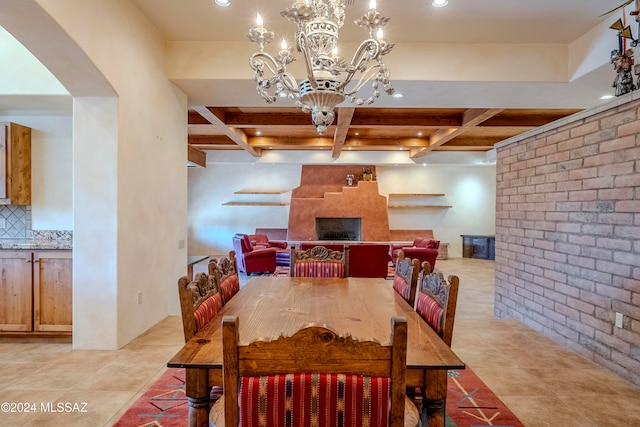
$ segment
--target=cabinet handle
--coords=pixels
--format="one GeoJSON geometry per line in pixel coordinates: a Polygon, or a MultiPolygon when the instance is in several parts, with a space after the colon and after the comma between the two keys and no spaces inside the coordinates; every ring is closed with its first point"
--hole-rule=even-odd
{"type": "Polygon", "coordinates": [[[27,263],[31,263],[33,261],[29,260],[26,260],[27,263]]]}

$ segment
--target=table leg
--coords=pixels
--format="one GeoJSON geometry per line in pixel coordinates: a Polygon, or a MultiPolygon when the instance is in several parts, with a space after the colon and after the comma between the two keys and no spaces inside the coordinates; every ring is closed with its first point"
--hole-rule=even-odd
{"type": "Polygon", "coordinates": [[[210,395],[209,395],[207,378],[208,374],[206,369],[186,368],[186,394],[188,399],[189,409],[189,427],[208,427],[209,423],[210,395]]]}
{"type": "Polygon", "coordinates": [[[445,409],[447,390],[447,370],[441,369],[436,370],[427,370],[425,377],[425,386],[423,390],[422,411],[422,425],[432,427],[444,427],[445,423],[445,409]]]}

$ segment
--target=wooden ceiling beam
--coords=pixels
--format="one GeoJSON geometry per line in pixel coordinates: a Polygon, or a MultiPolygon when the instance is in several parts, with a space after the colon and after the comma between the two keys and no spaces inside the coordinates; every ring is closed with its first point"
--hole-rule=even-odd
{"type": "Polygon", "coordinates": [[[235,143],[225,135],[188,135],[188,143],[191,145],[197,144],[208,145],[231,145],[235,143]]]}
{"type": "Polygon", "coordinates": [[[474,127],[501,112],[504,109],[467,109],[462,115],[462,126],[458,128],[447,129],[436,132],[429,139],[429,147],[421,150],[412,149],[410,156],[412,158],[416,158],[424,156],[434,148],[441,146],[473,128],[474,127]]]}
{"type": "Polygon", "coordinates": [[[542,126],[565,117],[567,117],[567,114],[558,113],[554,114],[548,114],[543,113],[539,114],[528,114],[524,115],[512,114],[500,114],[490,118],[478,126],[484,127],[487,126],[507,127],[511,126],[520,127],[537,127],[542,126]]]}
{"type": "Polygon", "coordinates": [[[206,168],[206,153],[198,148],[193,147],[189,145],[188,148],[188,161],[195,164],[200,166],[206,168]]]}
{"type": "Polygon", "coordinates": [[[273,111],[274,112],[258,113],[226,113],[225,122],[227,125],[239,128],[252,127],[285,126],[313,126],[310,115],[306,113],[280,113],[273,111]]]}
{"type": "Polygon", "coordinates": [[[364,116],[355,114],[351,123],[353,127],[399,126],[405,127],[406,126],[424,129],[429,128],[456,127],[462,125],[461,120],[459,115],[441,116],[430,116],[426,114],[424,116],[418,115],[393,115],[389,116],[381,115],[377,116],[371,115],[364,116]]]}
{"type": "Polygon", "coordinates": [[[348,133],[352,118],[354,114],[356,108],[351,107],[349,108],[338,108],[337,111],[338,113],[337,128],[335,129],[333,143],[332,158],[337,159],[340,155],[348,133]]]}
{"type": "Polygon", "coordinates": [[[215,126],[219,128],[225,135],[239,146],[252,155],[256,157],[260,157],[262,153],[249,145],[247,136],[242,131],[229,127],[215,114],[208,108],[204,106],[196,106],[192,109],[198,113],[215,126]]]}
{"type": "Polygon", "coordinates": [[[481,123],[498,114],[504,110],[502,109],[468,109],[463,113],[462,120],[462,129],[477,126],[481,123]]]}

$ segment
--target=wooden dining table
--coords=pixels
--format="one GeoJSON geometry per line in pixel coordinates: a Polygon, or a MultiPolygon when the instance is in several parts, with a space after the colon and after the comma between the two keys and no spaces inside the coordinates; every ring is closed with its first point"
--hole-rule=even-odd
{"type": "Polygon", "coordinates": [[[221,329],[222,317],[226,315],[238,316],[240,342],[246,344],[257,339],[275,339],[281,335],[290,336],[302,327],[313,323],[328,326],[343,335],[348,335],[361,340],[377,340],[382,343],[389,344],[392,316],[405,316],[408,322],[407,367],[406,383],[408,387],[420,387],[422,391],[422,426],[443,427],[445,423],[445,405],[447,394],[447,369],[464,369],[465,365],[460,359],[397,292],[393,290],[391,281],[378,278],[311,278],[258,276],[250,279],[210,322],[191,339],[184,346],[168,363],[169,368],[186,368],[186,393],[189,404],[189,427],[203,427],[208,425],[209,401],[209,386],[222,385],[223,351],[221,329]]]}

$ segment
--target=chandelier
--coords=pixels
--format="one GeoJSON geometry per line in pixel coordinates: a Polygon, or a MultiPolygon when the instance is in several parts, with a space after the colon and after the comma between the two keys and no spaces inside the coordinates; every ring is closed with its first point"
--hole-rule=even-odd
{"type": "Polygon", "coordinates": [[[249,39],[258,44],[258,51],[251,55],[250,62],[257,91],[268,103],[273,103],[280,97],[285,97],[293,101],[306,113],[311,113],[313,123],[321,135],[335,119],[334,108],[346,99],[357,105],[372,104],[380,95],[380,84],[388,95],[393,94],[394,90],[390,82],[390,70],[382,61],[382,56],[390,52],[394,45],[384,41],[382,27],[389,21],[376,10],[376,0],[371,0],[368,9],[362,18],[355,21],[358,26],[368,29],[369,37],[360,43],[350,62],[338,55],[338,31],[343,26],[345,17],[345,0],[299,0],[280,14],[296,24],[295,49],[303,54],[307,75],[299,84],[295,77],[287,71],[287,66],[295,60],[292,47],[288,47],[284,38],[280,50],[276,56],[264,52],[264,45],[273,41],[274,33],[263,26],[262,19],[258,13],[255,27],[249,30],[249,39]],[[366,99],[355,96],[367,82],[372,82],[372,94],[366,99]]]}

